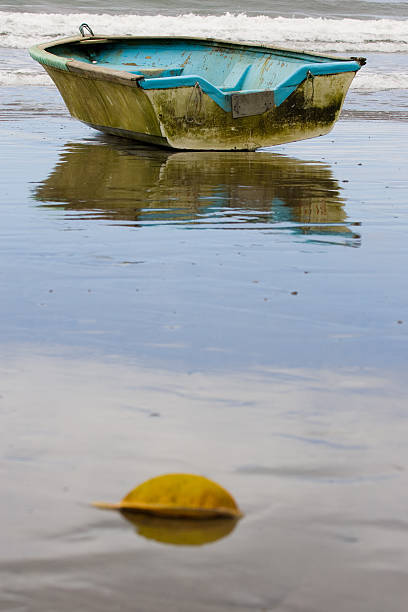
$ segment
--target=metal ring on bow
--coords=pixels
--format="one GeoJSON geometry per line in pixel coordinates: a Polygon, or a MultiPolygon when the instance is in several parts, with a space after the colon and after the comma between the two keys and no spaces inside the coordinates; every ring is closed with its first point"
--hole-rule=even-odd
{"type": "Polygon", "coordinates": [[[83,23],[79,26],[79,30],[83,38],[84,37],[87,35],[84,32],[85,29],[88,30],[90,36],[94,37],[94,34],[92,30],[88,24],[84,23],[83,23]]]}

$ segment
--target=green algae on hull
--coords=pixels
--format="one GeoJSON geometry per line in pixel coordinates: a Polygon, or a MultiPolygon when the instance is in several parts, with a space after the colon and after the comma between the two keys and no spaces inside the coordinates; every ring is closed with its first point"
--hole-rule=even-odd
{"type": "Polygon", "coordinates": [[[354,75],[346,74],[320,76],[315,78],[313,98],[309,98],[309,84],[305,82],[289,96],[282,105],[269,110],[262,114],[234,119],[231,114],[218,107],[213,100],[203,93],[200,108],[194,113],[188,108],[192,93],[192,87],[185,90],[148,90],[151,103],[161,123],[162,132],[170,146],[180,149],[221,150],[254,150],[261,147],[276,145],[326,134],[331,130],[340,113],[347,90],[354,75]]]}

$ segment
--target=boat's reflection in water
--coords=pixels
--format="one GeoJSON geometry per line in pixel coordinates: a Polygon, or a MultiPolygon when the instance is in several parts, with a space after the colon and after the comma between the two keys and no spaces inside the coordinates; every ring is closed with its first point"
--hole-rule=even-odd
{"type": "Polygon", "coordinates": [[[135,527],[138,534],[144,537],[164,544],[168,544],[180,546],[200,546],[214,542],[228,536],[234,529],[238,521],[230,518],[221,518],[206,520],[182,519],[173,519],[150,516],[145,514],[122,511],[121,514],[126,519],[135,527]]]}
{"type": "Polygon", "coordinates": [[[269,152],[171,152],[163,150],[142,148],[118,139],[106,138],[88,143],[68,143],[61,154],[59,162],[48,178],[36,188],[35,197],[50,206],[62,206],[74,218],[101,218],[124,222],[127,226],[171,223],[228,229],[249,229],[293,231],[307,235],[312,241],[330,237],[337,243],[358,246],[360,238],[347,218],[339,185],[333,176],[330,165],[319,162],[308,162],[269,152]]]}

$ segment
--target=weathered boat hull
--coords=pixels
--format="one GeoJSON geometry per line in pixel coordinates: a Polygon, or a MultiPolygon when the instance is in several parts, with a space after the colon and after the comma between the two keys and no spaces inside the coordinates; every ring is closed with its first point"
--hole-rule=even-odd
{"type": "Polygon", "coordinates": [[[223,96],[221,103],[213,93],[210,84],[207,92],[198,77],[185,78],[177,87],[169,87],[168,83],[178,79],[162,79],[144,80],[143,76],[117,71],[104,67],[96,67],[74,59],[64,59],[60,62],[49,58],[46,64],[39,55],[37,46],[31,55],[42,63],[59,90],[72,116],[99,130],[174,149],[217,150],[250,150],[318,136],[328,133],[339,116],[347,92],[355,73],[360,67],[357,62],[343,62],[347,69],[344,73],[335,65],[337,72],[326,74],[314,74],[309,70],[299,84],[289,84],[289,94],[278,104],[275,98],[278,94],[272,90],[246,92],[237,90],[223,96]]]}

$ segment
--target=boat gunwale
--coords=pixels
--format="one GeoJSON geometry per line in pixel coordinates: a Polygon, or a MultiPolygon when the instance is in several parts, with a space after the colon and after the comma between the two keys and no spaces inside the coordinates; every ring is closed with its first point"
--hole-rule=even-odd
{"type": "Polygon", "coordinates": [[[167,36],[129,36],[96,34],[93,36],[79,36],[63,38],[45,43],[40,43],[31,47],[30,52],[33,50],[39,50],[54,56],[63,58],[47,51],[47,49],[64,44],[83,43],[87,42],[104,43],[123,41],[139,41],[143,40],[152,41],[193,41],[213,46],[212,43],[224,45],[231,48],[237,48],[244,47],[246,50],[256,52],[260,50],[273,51],[278,55],[302,56],[309,56],[312,58],[341,62],[358,61],[354,58],[342,57],[331,55],[321,54],[306,50],[295,49],[283,47],[279,47],[246,41],[235,42],[230,40],[207,37],[167,36]]]}

